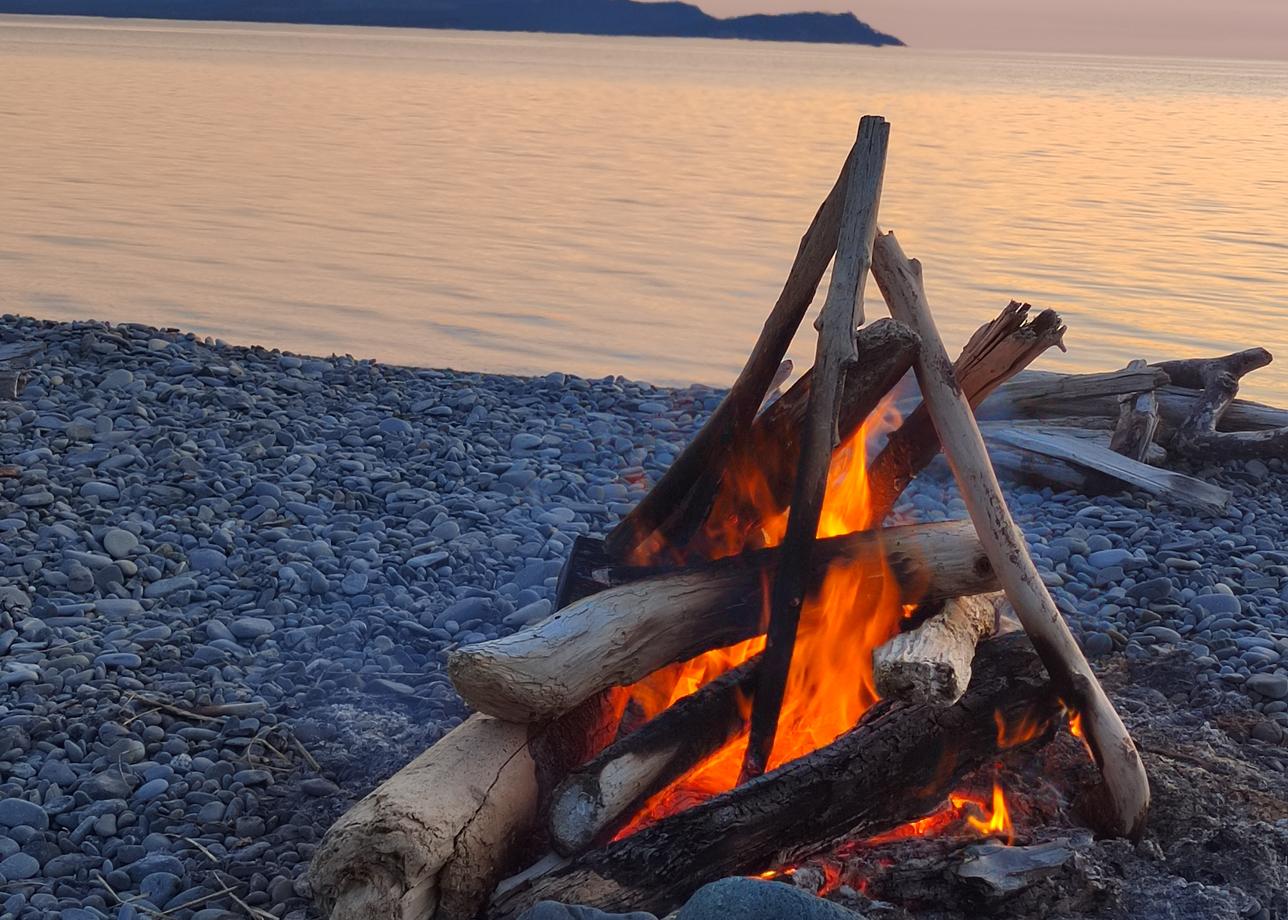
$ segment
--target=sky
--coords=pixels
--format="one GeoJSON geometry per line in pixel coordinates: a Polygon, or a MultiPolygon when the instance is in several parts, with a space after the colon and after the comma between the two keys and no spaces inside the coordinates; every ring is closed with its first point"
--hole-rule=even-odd
{"type": "Polygon", "coordinates": [[[1288,0],[690,0],[715,15],[812,10],[850,11],[880,30],[894,34],[915,47],[938,48],[1084,52],[1122,54],[1165,54],[1185,56],[1288,59],[1288,0]]]}

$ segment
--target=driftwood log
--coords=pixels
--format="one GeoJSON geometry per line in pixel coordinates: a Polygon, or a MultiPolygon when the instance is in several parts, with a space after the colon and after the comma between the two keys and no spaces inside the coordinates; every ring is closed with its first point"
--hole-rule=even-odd
{"type": "Polygon", "coordinates": [[[977,644],[994,631],[997,624],[1000,595],[989,594],[947,600],[939,612],[914,629],[899,634],[875,650],[873,660],[875,686],[882,699],[897,699],[915,703],[944,706],[953,704],[965,693],[970,681],[977,644]]]}
{"type": "Polygon", "coordinates": [[[661,547],[686,545],[705,519],[732,450],[749,429],[771,385],[790,344],[815,295],[836,250],[849,175],[850,158],[805,233],[783,289],[742,371],[712,416],[646,496],[608,535],[605,548],[612,557],[625,561],[649,555],[661,547]]]}
{"type": "Polygon", "coordinates": [[[760,658],[754,657],[677,702],[643,726],[619,739],[589,762],[574,770],[554,792],[549,814],[550,839],[555,850],[564,855],[574,855],[614,834],[645,802],[743,731],[760,658]]]}
{"type": "MultiPolygon", "coordinates": [[[[1110,444],[1110,449],[1135,461],[1146,462],[1149,451],[1155,437],[1159,423],[1159,413],[1157,397],[1153,388],[1141,392],[1125,395],[1119,399],[1120,406],[1118,420],[1110,444]]],[[[1147,365],[1143,359],[1136,359],[1128,365],[1129,369],[1144,369],[1147,365]]]]}
{"type": "Polygon", "coordinates": [[[874,274],[893,316],[916,331],[922,341],[916,368],[921,389],[964,501],[1007,596],[1067,704],[1081,715],[1086,737],[1103,777],[1104,809],[1099,815],[1109,833],[1138,839],[1143,832],[1149,807],[1149,786],[1142,761],[1122,721],[1086,661],[1031,560],[1023,534],[1010,515],[971,409],[956,382],[951,364],[933,320],[924,289],[920,265],[907,259],[892,234],[883,234],[874,243],[874,274]]]}
{"type": "Polygon", "coordinates": [[[10,342],[0,344],[0,400],[15,400],[24,387],[27,375],[44,349],[43,344],[36,342],[10,342]]]}
{"type": "MultiPolygon", "coordinates": [[[[510,920],[542,898],[587,905],[605,910],[646,910],[662,916],[707,882],[730,875],[757,873],[773,866],[778,852],[826,847],[841,835],[860,838],[875,835],[935,810],[964,774],[1005,754],[999,750],[995,714],[1011,725],[1027,719],[1054,730],[1063,708],[1025,637],[1018,635],[983,642],[977,655],[973,682],[962,700],[948,708],[884,701],[869,710],[857,727],[827,746],[625,838],[571,860],[552,860],[499,885],[487,914],[493,920],[510,920]]],[[[1027,743],[1040,743],[1050,736],[1049,730],[1027,743]]]]}
{"type": "Polygon", "coordinates": [[[334,920],[423,920],[431,917],[472,918],[529,836],[539,815],[537,767],[529,749],[529,728],[475,714],[352,808],[330,828],[309,867],[309,881],[322,913],[334,920]]]}
{"type": "Polygon", "coordinates": [[[803,607],[810,587],[810,566],[829,477],[833,452],[838,443],[843,382],[858,359],[854,333],[864,321],[863,294],[870,267],[889,136],[889,124],[880,116],[865,116],[861,121],[851,160],[838,246],[827,297],[817,321],[818,340],[806,415],[803,421],[789,519],[769,592],[769,619],[763,658],[758,671],[750,724],[750,734],[742,769],[743,779],[761,775],[767,767],[774,743],[803,607]]]}
{"type": "Polygon", "coordinates": [[[1167,447],[1180,455],[1199,460],[1216,460],[1288,457],[1288,425],[1257,431],[1218,431],[1218,425],[1230,409],[1238,392],[1240,377],[1271,362],[1272,355],[1261,347],[1217,358],[1165,362],[1157,366],[1166,372],[1174,384],[1200,390],[1200,395],[1187,416],[1169,435],[1167,447]]]}
{"type": "MultiPolygon", "coordinates": [[[[1030,305],[1012,301],[997,318],[981,327],[969,340],[954,366],[960,387],[972,406],[978,405],[1000,386],[1053,346],[1063,348],[1063,336],[1066,329],[1058,313],[1048,309],[1033,317],[1029,317],[1030,305]]],[[[933,460],[940,450],[939,438],[926,407],[922,405],[917,407],[889,437],[886,445],[875,457],[869,469],[870,488],[877,522],[884,519],[913,478],[933,460]]]]}
{"type": "MultiPolygon", "coordinates": [[[[777,549],[766,549],[635,580],[584,598],[547,618],[510,636],[461,648],[449,654],[448,672],[457,690],[473,709],[513,721],[540,721],[558,716],[603,689],[633,684],[661,667],[764,633],[763,577],[777,566],[777,549]]],[[[858,565],[878,580],[888,571],[896,580],[906,602],[992,592],[998,584],[972,526],[967,522],[944,522],[872,530],[819,541],[811,562],[810,588],[819,585],[831,564],[841,562],[858,565]]]]}
{"type": "Polygon", "coordinates": [[[1062,434],[1054,430],[1044,431],[985,423],[981,427],[989,441],[990,456],[994,455],[993,445],[999,443],[1018,450],[1042,455],[1096,472],[1156,496],[1218,514],[1224,512],[1232,496],[1229,491],[1187,474],[1158,468],[1139,462],[1092,441],[1062,434]]]}

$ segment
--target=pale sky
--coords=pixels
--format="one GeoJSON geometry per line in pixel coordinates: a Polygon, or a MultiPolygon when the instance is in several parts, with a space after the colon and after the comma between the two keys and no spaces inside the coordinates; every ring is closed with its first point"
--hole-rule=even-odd
{"type": "Polygon", "coordinates": [[[914,46],[928,48],[981,49],[1159,54],[1189,56],[1288,59],[1288,0],[690,0],[715,15],[806,10],[850,11],[877,28],[895,35],[914,46]]]}

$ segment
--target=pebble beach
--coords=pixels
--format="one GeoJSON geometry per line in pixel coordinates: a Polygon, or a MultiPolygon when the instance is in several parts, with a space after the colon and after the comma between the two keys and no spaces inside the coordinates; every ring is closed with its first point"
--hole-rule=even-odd
{"type": "MultiPolygon", "coordinates": [[[[40,342],[45,350],[19,399],[0,410],[0,917],[167,917],[215,920],[264,910],[281,920],[315,918],[304,871],[324,831],[347,807],[461,721],[465,713],[443,670],[447,649],[504,635],[549,614],[557,575],[575,536],[606,531],[662,472],[723,395],[711,387],[663,388],[619,378],[519,377],[390,366],[348,357],[304,357],[137,325],[56,323],[8,315],[0,318],[0,340],[40,342]]],[[[1007,496],[1058,604],[1094,661],[1186,654],[1197,682],[1236,699],[1251,721],[1251,739],[1283,773],[1288,754],[1288,474],[1278,459],[1187,470],[1234,493],[1225,515],[1204,515],[1137,493],[1086,496],[1008,483],[1007,496]]],[[[967,517],[944,469],[933,466],[905,497],[897,513],[920,521],[967,517]]]]}

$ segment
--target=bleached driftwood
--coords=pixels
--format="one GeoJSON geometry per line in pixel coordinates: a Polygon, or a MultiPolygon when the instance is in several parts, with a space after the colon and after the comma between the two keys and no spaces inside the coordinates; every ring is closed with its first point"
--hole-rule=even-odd
{"type": "MultiPolygon", "coordinates": [[[[634,580],[576,601],[545,620],[506,637],[457,649],[448,656],[448,673],[461,696],[473,709],[521,723],[556,717],[604,688],[631,685],[662,666],[763,634],[763,578],[777,566],[778,550],[768,549],[634,580]]],[[[818,585],[830,566],[839,562],[859,566],[872,577],[872,591],[889,572],[907,602],[996,591],[996,579],[969,522],[959,521],[878,529],[818,541],[811,565],[810,589],[818,585]]]]}
{"type": "Polygon", "coordinates": [[[538,806],[537,768],[528,748],[530,728],[475,714],[351,808],[329,829],[310,865],[308,878],[320,909],[333,920],[458,920],[473,917],[513,860],[535,823],[538,806]]]}
{"type": "Polygon", "coordinates": [[[1176,384],[1200,389],[1201,393],[1184,420],[1170,432],[1167,442],[1170,449],[1186,457],[1205,460],[1288,457],[1288,425],[1257,431],[1218,431],[1218,425],[1231,408],[1238,390],[1240,377],[1271,362],[1272,355],[1263,348],[1254,348],[1217,358],[1171,361],[1159,365],[1176,384]]]}
{"type": "Polygon", "coordinates": [[[1104,808],[1098,812],[1107,832],[1136,839],[1143,833],[1149,806],[1149,786],[1142,761],[1124,725],[1086,661],[1035,568],[1023,536],[1009,513],[974,417],[954,378],[953,368],[933,320],[925,294],[920,265],[907,259],[892,234],[883,234],[874,243],[874,274],[893,316],[913,329],[922,341],[916,368],[918,381],[966,506],[1007,596],[1044,663],[1062,699],[1081,715],[1085,734],[1103,776],[1104,808]]]}
{"type": "Polygon", "coordinates": [[[951,599],[945,602],[942,610],[914,629],[896,636],[875,650],[873,657],[875,684],[881,698],[936,705],[951,705],[961,698],[970,682],[972,662],[978,642],[994,631],[997,621],[1000,595],[990,594],[951,599]]]}

